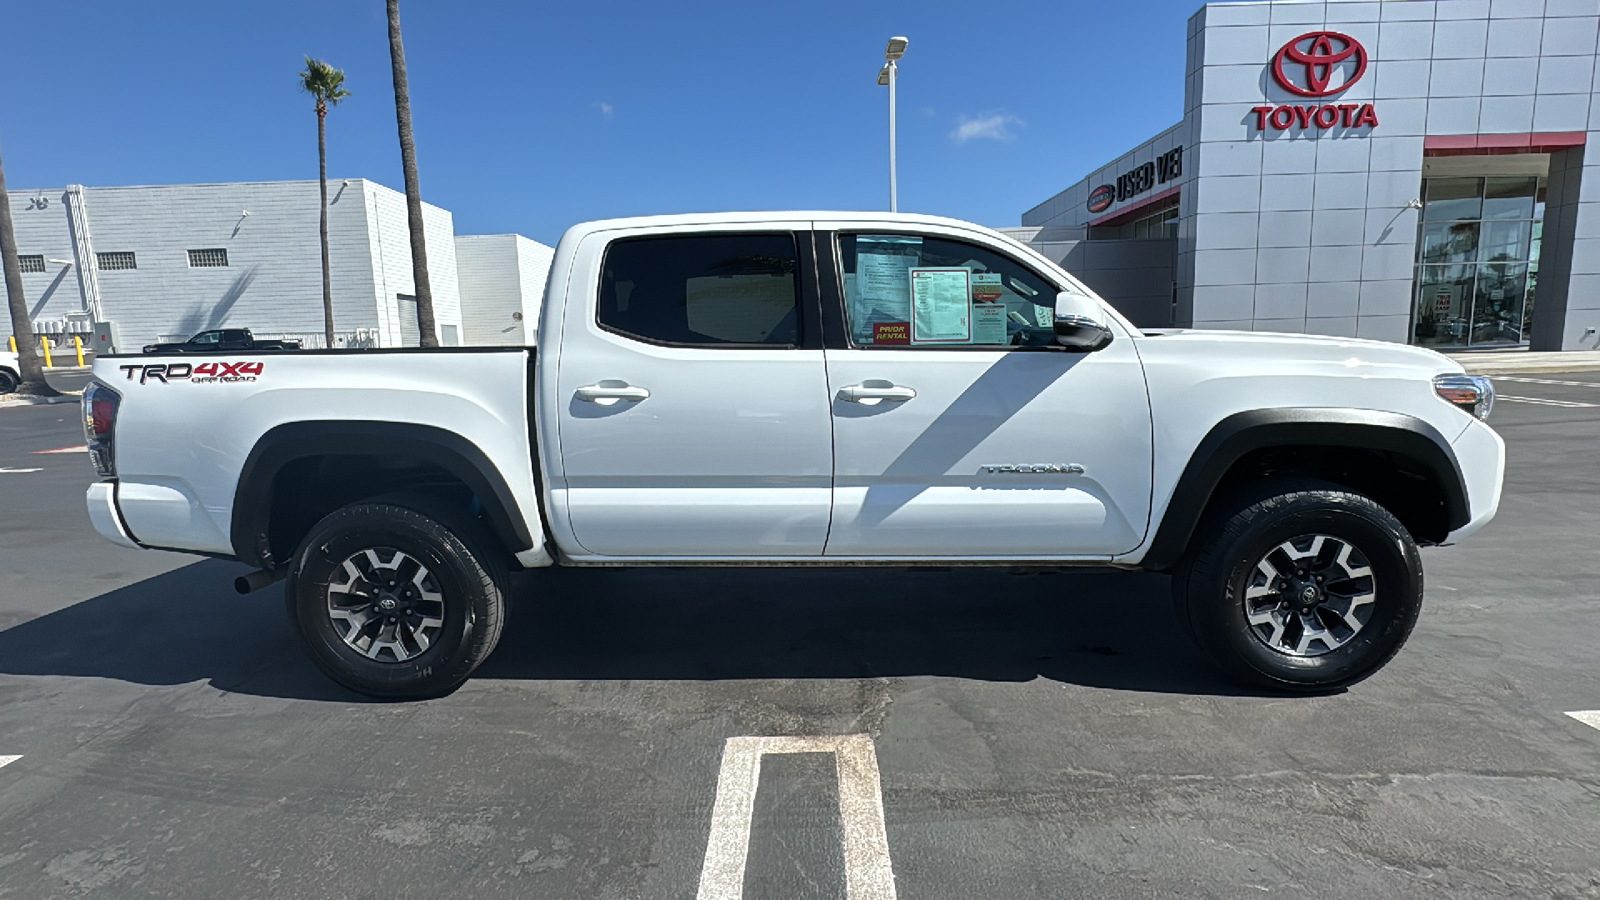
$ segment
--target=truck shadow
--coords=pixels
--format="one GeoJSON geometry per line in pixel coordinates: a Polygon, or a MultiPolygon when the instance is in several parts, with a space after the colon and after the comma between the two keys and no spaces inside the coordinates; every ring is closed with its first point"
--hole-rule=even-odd
{"type": "MultiPolygon", "coordinates": [[[[826,679],[932,675],[1018,683],[1040,677],[1065,683],[1124,690],[1213,695],[1253,694],[1220,676],[1192,647],[1173,618],[1165,576],[1105,571],[1013,572],[982,569],[656,569],[543,570],[517,575],[510,619],[497,651],[474,677],[479,679],[610,680],[826,679]]],[[[285,617],[280,586],[241,598],[231,590],[240,565],[205,560],[0,631],[0,674],[99,677],[157,686],[206,681],[220,690],[265,696],[344,701],[360,699],[324,678],[307,659],[285,617]]]]}

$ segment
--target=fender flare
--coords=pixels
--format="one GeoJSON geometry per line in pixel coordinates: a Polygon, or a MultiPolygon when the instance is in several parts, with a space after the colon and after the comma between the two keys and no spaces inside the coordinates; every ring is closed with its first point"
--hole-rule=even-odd
{"type": "Polygon", "coordinates": [[[533,547],[536,543],[519,506],[497,467],[475,443],[456,433],[428,425],[380,421],[319,420],[288,423],[271,428],[258,439],[242,467],[234,495],[230,539],[238,560],[268,569],[288,562],[272,558],[269,541],[272,491],[278,472],[294,461],[315,456],[372,455],[374,447],[382,448],[382,452],[416,458],[446,471],[463,482],[476,495],[492,531],[512,554],[533,547]]]}
{"type": "Polygon", "coordinates": [[[1197,446],[1178,481],[1150,547],[1137,565],[1150,570],[1168,570],[1181,559],[1218,485],[1231,466],[1249,452],[1277,446],[1315,446],[1378,450],[1401,454],[1419,463],[1441,491],[1451,531],[1470,521],[1470,507],[1465,482],[1453,449],[1435,427],[1421,419],[1401,413],[1339,408],[1282,408],[1253,410],[1233,414],[1217,423],[1197,446]]]}

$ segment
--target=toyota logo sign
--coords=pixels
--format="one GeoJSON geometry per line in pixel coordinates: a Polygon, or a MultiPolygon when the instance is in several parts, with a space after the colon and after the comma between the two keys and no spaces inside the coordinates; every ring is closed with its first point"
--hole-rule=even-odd
{"type": "Polygon", "coordinates": [[[1364,47],[1352,37],[1339,32],[1323,30],[1305,33],[1291,40],[1281,47],[1272,59],[1271,71],[1275,81],[1290,93],[1306,97],[1323,97],[1343,91],[1360,79],[1368,66],[1368,56],[1364,47]]]}

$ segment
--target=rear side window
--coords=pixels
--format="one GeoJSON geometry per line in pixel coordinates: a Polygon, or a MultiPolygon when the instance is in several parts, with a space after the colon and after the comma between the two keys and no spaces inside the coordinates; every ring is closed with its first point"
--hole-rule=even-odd
{"type": "Polygon", "coordinates": [[[652,343],[697,346],[740,345],[791,347],[800,343],[798,255],[792,234],[699,235],[621,239],[608,248],[602,272],[597,319],[608,330],[652,343]]]}

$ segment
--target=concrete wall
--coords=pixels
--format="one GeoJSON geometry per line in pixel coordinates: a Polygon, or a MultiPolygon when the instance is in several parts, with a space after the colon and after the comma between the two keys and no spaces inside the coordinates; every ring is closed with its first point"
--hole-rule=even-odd
{"type": "Polygon", "coordinates": [[[455,238],[465,340],[468,345],[527,345],[535,342],[542,295],[553,252],[552,248],[516,234],[462,235],[455,238]]]}
{"type": "Polygon", "coordinates": [[[1002,227],[996,230],[1026,243],[1062,266],[1139,327],[1167,327],[1173,325],[1173,291],[1176,275],[1176,240],[1170,239],[1086,240],[1083,227],[1002,227]]]}
{"type": "MultiPolygon", "coordinates": [[[[402,336],[400,294],[415,296],[407,213],[404,193],[361,179],[363,201],[367,211],[369,252],[374,262],[376,290],[372,296],[383,346],[402,346],[413,341],[402,336]]],[[[430,286],[441,345],[461,344],[461,310],[452,216],[447,210],[423,203],[423,220],[430,286]],[[454,330],[456,338],[452,343],[446,326],[454,330]]]]}
{"type": "MultiPolygon", "coordinates": [[[[319,191],[315,180],[84,188],[83,194],[92,253],[133,252],[137,268],[97,271],[103,316],[117,324],[124,349],[217,326],[248,327],[261,335],[288,334],[320,341],[324,329],[318,227],[319,191]],[[190,267],[188,249],[227,249],[228,267],[190,267]]],[[[384,346],[398,344],[394,294],[411,292],[410,255],[403,194],[362,179],[329,182],[330,271],[336,333],[381,330],[384,346]]],[[[20,254],[76,260],[66,191],[22,189],[9,193],[20,254]]],[[[437,316],[442,324],[460,325],[452,222],[449,212],[424,204],[437,316]]],[[[49,263],[44,274],[24,274],[24,289],[35,323],[57,322],[85,309],[76,267],[49,263]]]]}

